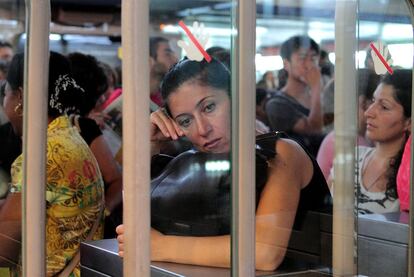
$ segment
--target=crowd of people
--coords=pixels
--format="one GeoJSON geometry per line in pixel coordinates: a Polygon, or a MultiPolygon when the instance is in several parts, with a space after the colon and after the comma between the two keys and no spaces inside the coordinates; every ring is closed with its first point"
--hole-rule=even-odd
{"type": "MultiPolygon", "coordinates": [[[[335,194],[333,108],[334,91],[333,66],[327,59],[327,53],[309,36],[292,36],[279,47],[284,68],[278,72],[266,72],[256,87],[256,183],[252,184],[256,189],[256,268],[260,270],[275,270],[284,259],[292,231],[300,228],[306,212],[312,210],[330,210],[335,194]]],[[[65,55],[50,51],[49,63],[46,204],[46,243],[47,277],[68,271],[73,276],[80,276],[79,266],[76,261],[80,243],[88,239],[117,238],[119,243],[119,254],[123,256],[125,228],[122,224],[122,148],[113,151],[105,132],[107,115],[104,109],[123,96],[117,73],[110,66],[89,55],[77,52],[65,55]]],[[[183,153],[200,164],[218,156],[230,159],[231,141],[230,101],[231,67],[229,51],[221,47],[206,49],[212,58],[211,62],[190,60],[186,57],[179,61],[166,38],[154,37],[150,39],[150,90],[148,94],[152,104],[147,116],[151,126],[152,167],[158,170],[152,176],[159,183],[165,182],[161,173],[167,166],[156,164],[160,155],[168,156],[166,164],[179,160],[183,153]]],[[[381,78],[370,68],[358,70],[358,91],[354,92],[358,97],[358,139],[356,175],[357,207],[359,213],[383,213],[408,209],[411,114],[411,70],[397,69],[381,78]]],[[[23,81],[24,53],[13,54],[12,44],[0,42],[0,69],[2,109],[0,115],[0,233],[19,241],[21,237],[21,199],[22,181],[23,81]]],[[[170,195],[168,201],[184,203],[192,202],[185,198],[206,183],[216,187],[227,201],[217,201],[217,214],[199,215],[211,218],[220,214],[221,220],[208,235],[178,231],[171,233],[153,227],[151,231],[151,260],[220,267],[230,267],[230,244],[229,221],[230,199],[229,190],[223,189],[226,178],[217,178],[205,172],[198,174],[196,182],[190,176],[195,167],[175,168],[176,177],[168,176],[168,181],[191,182],[193,192],[170,195]],[[175,251],[179,247],[188,251],[175,251]]],[[[0,253],[15,251],[0,237],[0,253]]],[[[202,202],[213,197],[204,191],[197,199],[202,202]]],[[[19,266],[11,270],[19,275],[19,266]]]]}
{"type": "MultiPolygon", "coordinates": [[[[356,177],[356,205],[359,213],[383,213],[401,210],[408,210],[409,166],[409,138],[411,130],[411,89],[412,83],[411,70],[396,68],[392,74],[386,74],[382,77],[374,71],[372,59],[368,53],[364,68],[358,69],[357,76],[358,113],[356,177]],[[405,203],[400,206],[400,199],[405,203]],[[401,164],[403,153],[405,158],[401,164]]],[[[274,131],[283,131],[303,144],[315,157],[334,196],[334,141],[335,133],[333,127],[335,86],[333,72],[333,65],[326,62],[326,55],[309,36],[293,36],[283,43],[280,50],[287,76],[285,85],[275,90],[269,87],[263,88],[263,80],[270,79],[268,71],[258,83],[256,110],[256,115],[261,124],[260,129],[268,128],[274,131]]]]}

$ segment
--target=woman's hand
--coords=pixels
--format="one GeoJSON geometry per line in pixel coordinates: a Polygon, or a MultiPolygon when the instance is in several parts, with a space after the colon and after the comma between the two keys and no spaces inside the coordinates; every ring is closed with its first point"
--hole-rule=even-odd
{"type": "Polygon", "coordinates": [[[155,142],[170,139],[177,140],[179,137],[185,135],[173,119],[167,115],[164,109],[159,109],[150,115],[151,127],[150,133],[151,135],[151,141],[155,142]]]}
{"type": "MultiPolygon", "coordinates": [[[[158,231],[152,228],[151,229],[150,237],[151,241],[151,250],[152,248],[151,255],[152,256],[151,260],[159,260],[159,259],[161,252],[163,246],[162,239],[164,235],[158,231]]],[[[123,223],[116,228],[117,238],[119,248],[118,253],[120,257],[123,257],[124,253],[124,235],[125,229],[123,223]]]]}
{"type": "Polygon", "coordinates": [[[118,226],[117,225],[116,229],[118,245],[119,249],[118,248],[118,253],[120,257],[123,257],[124,249],[124,225],[122,224],[118,226]]]}

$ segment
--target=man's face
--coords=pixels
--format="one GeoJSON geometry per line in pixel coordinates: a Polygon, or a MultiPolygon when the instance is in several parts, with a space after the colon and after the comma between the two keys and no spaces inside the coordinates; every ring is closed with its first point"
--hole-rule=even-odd
{"type": "Polygon", "coordinates": [[[7,47],[1,47],[0,50],[0,60],[3,60],[9,62],[12,60],[13,54],[13,50],[11,48],[7,47]]]}
{"type": "Polygon", "coordinates": [[[292,54],[290,60],[285,59],[284,62],[285,69],[288,71],[288,78],[292,78],[299,81],[304,82],[304,77],[310,67],[314,66],[318,66],[319,59],[319,55],[312,49],[301,48],[292,54]]]}
{"type": "Polygon", "coordinates": [[[156,53],[156,63],[158,63],[162,64],[165,68],[165,72],[167,72],[176,62],[177,64],[178,59],[176,55],[170,47],[168,42],[160,42],[158,45],[156,53]]]}

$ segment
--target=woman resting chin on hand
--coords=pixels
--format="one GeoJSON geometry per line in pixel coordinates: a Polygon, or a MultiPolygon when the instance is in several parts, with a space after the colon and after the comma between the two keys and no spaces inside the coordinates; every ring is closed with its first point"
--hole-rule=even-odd
{"type": "MultiPolygon", "coordinates": [[[[209,64],[204,60],[200,62],[188,60],[183,60],[175,65],[173,69],[166,75],[162,83],[161,92],[166,105],[165,110],[159,110],[151,114],[152,140],[175,139],[184,135],[198,151],[210,153],[229,153],[231,148],[230,119],[230,74],[227,68],[214,58],[209,64]]],[[[268,162],[268,176],[265,184],[260,193],[260,197],[256,211],[256,269],[261,270],[275,270],[283,260],[289,240],[299,203],[309,202],[316,206],[321,204],[317,197],[312,201],[305,201],[310,197],[314,197],[313,193],[329,195],[329,191],[319,168],[316,163],[301,146],[289,139],[279,139],[272,150],[276,153],[274,158],[268,162]],[[309,195],[301,193],[306,187],[309,195]]],[[[199,237],[164,235],[152,228],[151,233],[151,260],[156,261],[162,261],[205,266],[230,267],[230,235],[210,236],[199,237]]],[[[120,225],[117,229],[120,257],[124,252],[124,226],[120,225]]],[[[305,205],[301,205],[302,209],[312,208],[305,205]]]]}

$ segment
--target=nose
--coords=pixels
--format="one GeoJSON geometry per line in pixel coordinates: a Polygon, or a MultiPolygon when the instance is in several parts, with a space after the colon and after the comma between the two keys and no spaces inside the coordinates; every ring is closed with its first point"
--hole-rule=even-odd
{"type": "Polygon", "coordinates": [[[366,118],[371,117],[373,116],[375,103],[371,103],[373,104],[370,104],[367,108],[364,113],[364,115],[366,118]]]}
{"type": "Polygon", "coordinates": [[[208,119],[207,120],[204,116],[200,115],[201,116],[196,116],[196,118],[197,130],[200,136],[207,137],[211,131],[212,129],[212,127],[208,119]]]}

